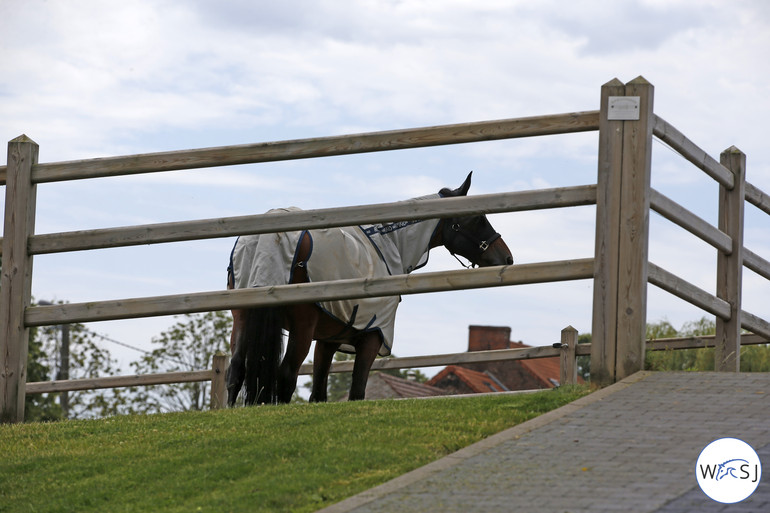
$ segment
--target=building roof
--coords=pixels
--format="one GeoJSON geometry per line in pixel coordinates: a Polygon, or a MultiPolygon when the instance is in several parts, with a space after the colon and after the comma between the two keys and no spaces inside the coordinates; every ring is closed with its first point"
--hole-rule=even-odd
{"type": "MultiPolygon", "coordinates": [[[[496,377],[507,387],[512,390],[539,388],[552,388],[560,385],[560,357],[548,357],[547,358],[527,359],[511,361],[463,364],[466,367],[479,371],[488,371],[496,377]]],[[[468,351],[477,351],[516,348],[524,348],[533,347],[521,342],[510,341],[511,327],[470,325],[468,351]]],[[[582,383],[582,379],[578,376],[578,382],[582,383]]]]}
{"type": "MultiPolygon", "coordinates": [[[[552,388],[559,385],[560,373],[560,358],[556,357],[548,357],[529,360],[519,360],[520,364],[548,388],[552,388]]],[[[524,343],[510,341],[510,348],[525,348],[530,346],[524,343]]]]}
{"type": "Polygon", "coordinates": [[[451,375],[454,375],[475,393],[482,393],[507,391],[508,389],[501,384],[494,376],[487,372],[481,372],[455,365],[450,365],[445,368],[425,384],[431,385],[435,385],[451,375]]]}
{"type": "Polygon", "coordinates": [[[366,399],[407,398],[425,397],[447,395],[447,391],[426,384],[420,383],[385,373],[379,372],[373,372],[369,377],[367,384],[365,395],[366,399]]]}

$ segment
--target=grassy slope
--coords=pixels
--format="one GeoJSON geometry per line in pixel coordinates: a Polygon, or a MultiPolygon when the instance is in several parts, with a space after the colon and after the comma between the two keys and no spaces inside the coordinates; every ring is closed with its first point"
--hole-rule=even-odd
{"type": "Polygon", "coordinates": [[[500,431],[562,405],[586,393],[586,389],[580,388],[527,395],[403,401],[384,401],[233,409],[211,412],[119,417],[90,421],[74,421],[46,424],[0,425],[0,512],[50,511],[312,511],[379,484],[500,431]]]}

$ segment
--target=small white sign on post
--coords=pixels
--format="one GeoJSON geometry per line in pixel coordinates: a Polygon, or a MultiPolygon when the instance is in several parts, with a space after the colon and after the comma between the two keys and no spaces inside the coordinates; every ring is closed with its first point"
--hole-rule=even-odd
{"type": "Polygon", "coordinates": [[[640,96],[609,96],[608,113],[608,120],[639,120],[640,116],[640,96]]]}

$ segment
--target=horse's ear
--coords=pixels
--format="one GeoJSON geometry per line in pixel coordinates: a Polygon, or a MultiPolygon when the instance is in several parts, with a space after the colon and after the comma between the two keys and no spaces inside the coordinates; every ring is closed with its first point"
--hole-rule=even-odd
{"type": "Polygon", "coordinates": [[[464,182],[458,189],[452,190],[445,188],[440,191],[440,195],[445,196],[455,197],[462,196],[466,196],[471,184],[472,170],[468,175],[464,182]]]}

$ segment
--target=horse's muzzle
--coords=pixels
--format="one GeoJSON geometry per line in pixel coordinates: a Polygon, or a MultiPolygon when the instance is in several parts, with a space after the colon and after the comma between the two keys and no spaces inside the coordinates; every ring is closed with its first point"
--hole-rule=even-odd
{"type": "Polygon", "coordinates": [[[514,262],[511,252],[502,238],[499,237],[494,240],[482,254],[478,263],[480,267],[504,265],[512,265],[514,262]]]}

